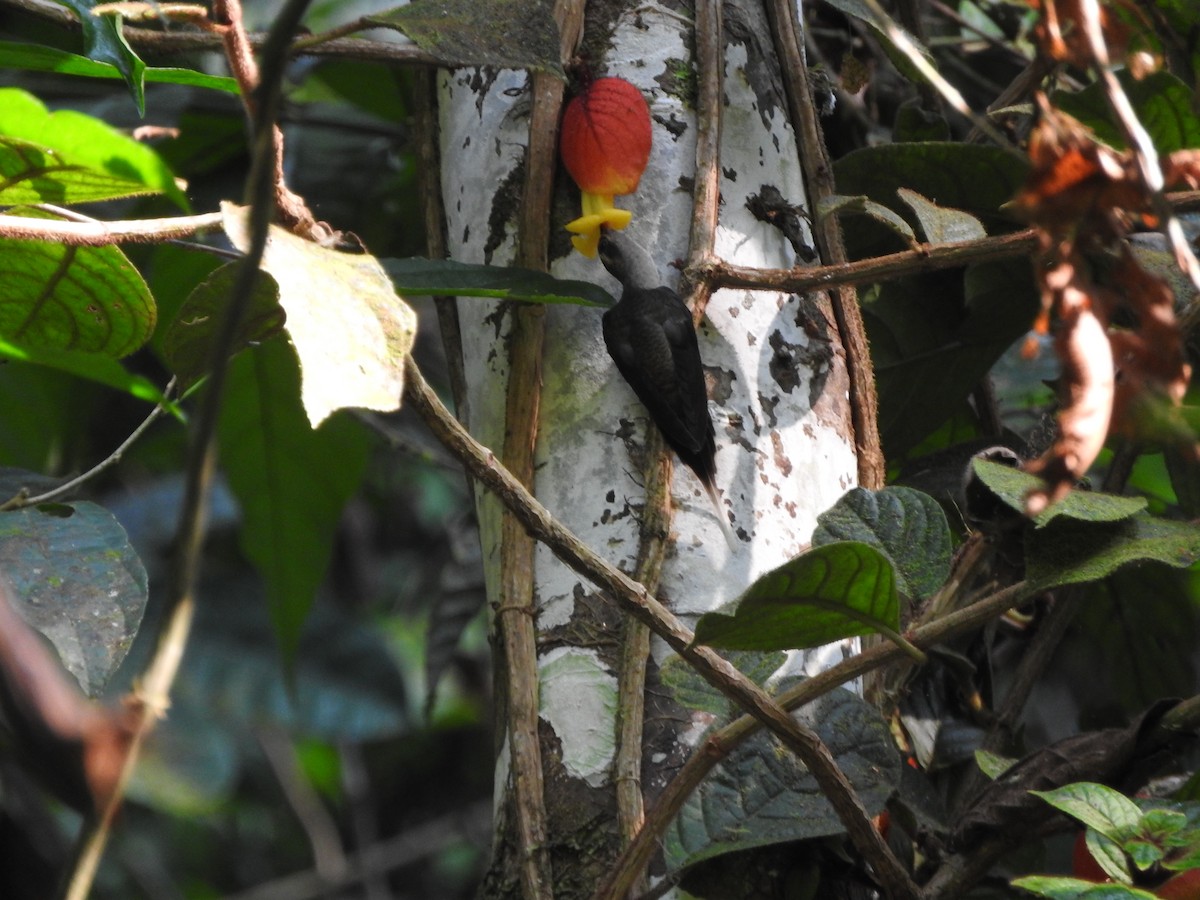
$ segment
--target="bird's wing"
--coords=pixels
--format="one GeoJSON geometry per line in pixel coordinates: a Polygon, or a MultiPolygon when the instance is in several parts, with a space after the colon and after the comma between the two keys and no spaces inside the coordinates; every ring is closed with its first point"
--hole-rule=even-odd
{"type": "Polygon", "coordinates": [[[604,314],[603,323],[605,342],[622,375],[631,386],[671,445],[691,454],[701,454],[711,442],[712,426],[707,407],[707,395],[696,337],[687,308],[671,290],[662,288],[647,292],[636,304],[623,301],[604,314]]]}

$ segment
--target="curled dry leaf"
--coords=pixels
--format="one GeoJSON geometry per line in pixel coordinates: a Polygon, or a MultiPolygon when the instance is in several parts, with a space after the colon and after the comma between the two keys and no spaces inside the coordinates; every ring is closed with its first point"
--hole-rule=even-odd
{"type": "MultiPolygon", "coordinates": [[[[1051,106],[1044,96],[1038,96],[1039,120],[1028,145],[1033,170],[1013,205],[1039,230],[1039,251],[1034,264],[1044,307],[1034,327],[1044,332],[1056,322],[1055,348],[1061,362],[1059,436],[1045,455],[1029,464],[1028,470],[1045,478],[1048,486],[1027,497],[1027,512],[1034,514],[1061,497],[1090,469],[1110,430],[1130,436],[1195,444],[1176,416],[1161,416],[1163,410],[1174,411],[1182,401],[1190,377],[1170,286],[1144,270],[1124,241],[1132,225],[1151,221],[1151,199],[1140,180],[1132,154],[1101,146],[1081,123],[1051,106]],[[1111,327],[1118,309],[1133,323],[1122,330],[1111,327]],[[1087,272],[1106,269],[1106,276],[1094,279],[1087,272]]],[[[1177,154],[1168,159],[1167,174],[1172,183],[1192,183],[1200,174],[1197,157],[1177,154]]]]}

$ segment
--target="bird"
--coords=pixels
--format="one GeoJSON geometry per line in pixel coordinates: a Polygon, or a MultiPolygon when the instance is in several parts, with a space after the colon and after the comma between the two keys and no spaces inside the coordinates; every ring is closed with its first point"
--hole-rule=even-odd
{"type": "Polygon", "coordinates": [[[715,484],[715,432],[708,406],[707,391],[697,337],[689,309],[674,290],[660,283],[656,265],[646,251],[628,236],[607,229],[600,237],[598,251],[603,266],[622,284],[620,300],[602,315],[602,331],[606,347],[621,374],[649,413],[670,448],[697,477],[713,504],[718,522],[731,548],[738,546],[722,510],[715,484]]]}

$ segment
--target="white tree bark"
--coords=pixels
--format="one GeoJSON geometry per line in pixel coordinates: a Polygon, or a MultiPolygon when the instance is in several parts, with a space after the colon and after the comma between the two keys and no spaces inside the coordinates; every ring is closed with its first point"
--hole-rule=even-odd
{"type": "MultiPolygon", "coordinates": [[[[823,299],[724,289],[712,297],[699,335],[717,438],[717,482],[740,546],[731,553],[698,480],[684,466],[675,465],[673,533],[659,594],[687,622],[735,598],[754,579],[797,554],[808,542],[818,516],[856,482],[844,362],[835,326],[823,299]]],[[[646,413],[616,370],[601,341],[599,309],[548,308],[535,492],[541,501],[585,542],[629,572],[638,551],[642,460],[637,452],[649,424],[646,413]]],[[[726,3],[721,205],[716,251],[723,259],[743,265],[786,267],[796,263],[793,247],[775,227],[756,220],[746,206],[747,198],[772,185],[793,205],[805,206],[801,169],[763,11],[755,0],[726,3]]],[[[655,135],[650,162],[637,193],[617,201],[634,212],[628,234],[652,251],[664,283],[675,285],[679,274],[670,262],[687,256],[696,143],[690,12],[652,3],[629,8],[612,23],[603,60],[593,59],[594,75],[621,75],[639,87],[650,103],[655,135]]],[[[505,264],[513,259],[529,107],[526,75],[518,72],[454,71],[443,76],[441,87],[443,190],[452,256],[461,260],[505,264]]],[[[595,590],[539,546],[536,562],[541,717],[557,740],[553,763],[581,789],[610,796],[617,686],[611,652],[579,638],[575,615],[615,626],[618,612],[595,598],[595,590]]],[[[499,454],[503,441],[510,319],[495,304],[470,298],[459,302],[468,395],[462,414],[473,435],[499,454]]],[[[489,497],[478,498],[490,597],[495,600],[500,535],[498,506],[489,497]]],[[[572,252],[551,264],[556,275],[598,281],[615,294],[620,290],[599,264],[572,252]]],[[[814,650],[797,662],[815,671],[842,657],[842,646],[814,650]]],[[[572,207],[555,229],[578,213],[577,193],[564,172],[559,193],[569,192],[572,207]]],[[[503,752],[496,771],[498,806],[507,782],[503,752]]],[[[607,25],[588,21],[589,41],[607,25]]],[[[557,252],[570,250],[564,231],[557,252]]]]}

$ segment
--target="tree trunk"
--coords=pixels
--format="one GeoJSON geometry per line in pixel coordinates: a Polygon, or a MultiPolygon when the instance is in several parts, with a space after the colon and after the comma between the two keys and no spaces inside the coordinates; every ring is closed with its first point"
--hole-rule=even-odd
{"type": "MultiPolygon", "coordinates": [[[[739,543],[735,552],[727,547],[701,484],[678,463],[670,486],[675,512],[657,594],[686,622],[735,598],[751,581],[795,555],[807,544],[817,517],[857,480],[844,354],[826,298],[720,289],[711,297],[699,334],[717,437],[717,483],[739,543]]],[[[544,786],[548,854],[536,861],[551,878],[550,897],[588,896],[620,847],[614,784],[622,617],[608,599],[538,546],[533,561],[540,764],[544,786]]],[[[521,384],[520,391],[539,392],[533,487],[541,503],[592,547],[630,573],[636,568],[645,495],[647,415],[614,367],[601,341],[599,309],[553,307],[545,309],[540,383],[521,384]]],[[[596,77],[616,74],[636,84],[649,101],[655,132],[650,162],[637,193],[617,201],[634,213],[628,234],[652,252],[664,283],[676,285],[680,272],[670,264],[687,256],[696,170],[697,108],[692,12],[656,4],[591,3],[582,52],[596,77]]],[[[777,228],[755,218],[746,202],[772,188],[797,208],[806,206],[802,173],[765,9],[756,0],[730,0],[724,4],[720,211],[714,251],[720,258],[743,265],[773,267],[794,265],[797,251],[777,228]]],[[[522,72],[463,70],[443,75],[440,92],[443,192],[451,256],[460,260],[506,264],[513,260],[529,123],[529,80],[522,72]]],[[[510,306],[465,299],[458,303],[467,391],[459,413],[477,439],[502,454],[511,354],[525,352],[510,306]]],[[[511,735],[504,702],[498,703],[497,836],[487,896],[528,896],[510,768],[511,735]]],[[[668,709],[655,687],[657,667],[666,651],[653,646],[640,784],[650,799],[693,746],[683,738],[693,723],[687,710],[668,709]]],[[[617,295],[619,288],[598,263],[572,252],[562,225],[578,215],[578,193],[564,172],[557,177],[549,259],[556,275],[598,281],[617,295]]],[[[516,602],[501,571],[502,514],[493,497],[478,496],[490,601],[501,612],[516,602]]],[[[812,671],[842,657],[840,645],[809,652],[798,664],[812,671]]],[[[502,658],[501,668],[523,662],[502,658]]]]}

